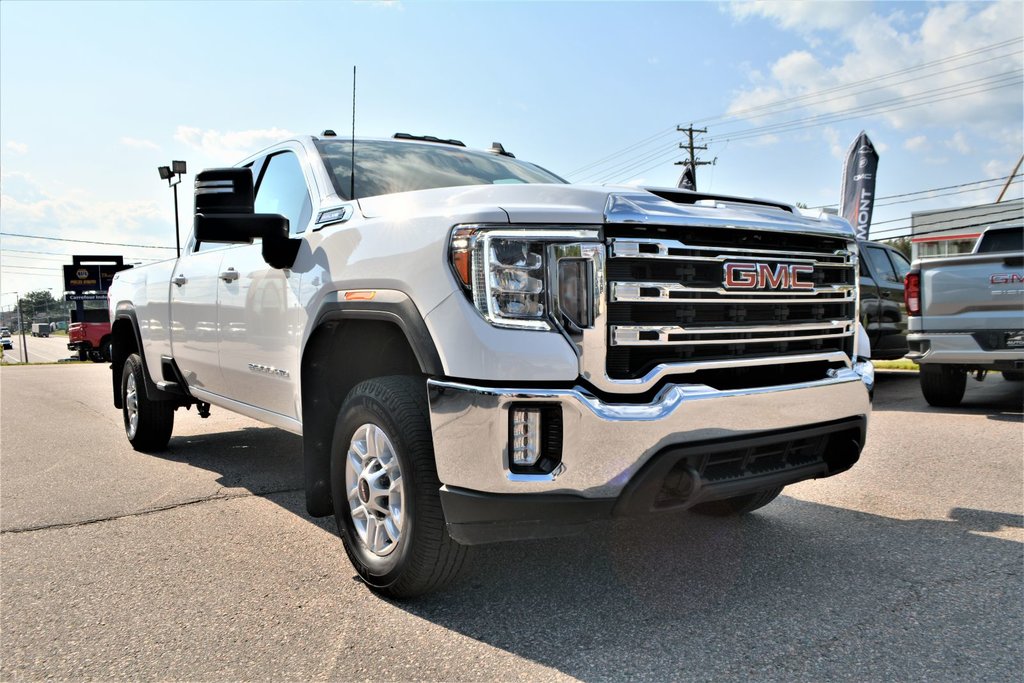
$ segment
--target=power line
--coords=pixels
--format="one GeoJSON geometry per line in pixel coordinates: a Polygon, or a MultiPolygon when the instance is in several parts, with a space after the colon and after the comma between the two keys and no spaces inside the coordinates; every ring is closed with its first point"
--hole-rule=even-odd
{"type": "MultiPolygon", "coordinates": [[[[1020,207],[1011,207],[1001,210],[957,218],[945,218],[935,221],[922,222],[915,225],[906,225],[886,229],[878,232],[887,233],[938,225],[948,225],[951,221],[964,220],[971,220],[993,216],[1005,216],[1013,214],[1009,217],[984,221],[980,223],[959,225],[931,231],[913,233],[913,236],[945,232],[973,227],[979,227],[991,224],[1024,220],[1024,215],[1020,207]]],[[[879,222],[871,226],[906,220],[910,218],[902,218],[879,222]]]]}
{"type": "MultiPolygon", "coordinates": [[[[994,75],[974,82],[927,90],[913,95],[882,100],[860,106],[812,116],[742,129],[708,137],[707,142],[711,143],[754,138],[767,134],[783,134],[863,117],[876,116],[961,98],[968,95],[978,95],[1022,84],[1021,75],[1024,71],[1019,69],[1013,72],[994,75]],[[901,103],[897,106],[882,106],[901,103]]],[[[660,165],[672,157],[662,148],[623,161],[602,171],[596,182],[606,182],[634,170],[653,158],[658,157],[657,162],[632,174],[637,175],[660,165]]]]}
{"type": "Polygon", "coordinates": [[[565,173],[570,176],[575,175],[596,166],[600,165],[604,161],[641,146],[644,146],[654,139],[661,137],[667,137],[670,132],[674,132],[675,126],[663,130],[638,142],[628,146],[603,158],[579,168],[565,173]]]}
{"type": "Polygon", "coordinates": [[[30,266],[18,264],[14,264],[6,266],[0,265],[0,269],[6,269],[15,268],[19,269],[40,270],[44,270],[50,272],[62,272],[62,268],[58,267],[44,267],[30,266]]]}
{"type": "Polygon", "coordinates": [[[960,98],[966,95],[981,94],[1020,84],[1023,70],[1019,69],[1007,74],[1001,74],[969,83],[935,89],[909,96],[893,98],[830,113],[813,115],[808,117],[748,128],[707,138],[709,142],[744,139],[759,136],[771,132],[778,133],[791,132],[830,123],[834,123],[864,116],[874,116],[960,98]],[[881,107],[882,105],[903,102],[901,106],[881,107]]]}
{"type": "Polygon", "coordinates": [[[745,118],[743,115],[776,107],[814,99],[821,96],[855,88],[864,85],[871,85],[867,89],[853,93],[848,93],[841,96],[777,111],[767,112],[762,115],[775,115],[792,109],[848,97],[882,87],[890,87],[945,74],[1020,54],[1022,50],[1017,50],[976,62],[961,65],[893,83],[879,83],[893,77],[916,71],[924,70],[941,64],[1005,47],[1023,40],[1019,37],[1001,43],[941,59],[866,79],[760,105],[724,113],[716,116],[698,120],[699,123],[711,123],[722,120],[745,118]]]}
{"type": "MultiPolygon", "coordinates": [[[[1010,74],[994,77],[1007,82],[999,84],[985,84],[975,83],[945,87],[914,96],[908,99],[916,99],[927,95],[926,99],[897,106],[878,108],[880,104],[901,101],[909,98],[897,98],[836,112],[762,126],[758,126],[708,138],[707,142],[723,142],[759,137],[765,134],[779,134],[793,132],[826,124],[836,123],[865,116],[874,116],[961,98],[966,95],[975,95],[1021,84],[1021,77],[1010,74]],[[940,93],[945,96],[939,97],[933,96],[940,93]],[[985,85],[991,87],[979,87],[985,85]]],[[[620,178],[628,172],[638,175],[662,164],[670,158],[662,149],[645,155],[639,159],[625,162],[610,174],[606,175],[596,182],[606,182],[616,177],[620,178]],[[655,163],[637,171],[635,169],[658,154],[662,154],[655,163]]]]}
{"type": "MultiPolygon", "coordinates": [[[[978,223],[961,225],[957,226],[921,232],[913,232],[907,235],[882,238],[885,239],[896,239],[899,237],[917,237],[935,234],[943,233],[972,228],[982,228],[998,224],[1019,222],[1023,219],[1019,216],[993,220],[978,223]]],[[[886,233],[891,231],[882,231],[886,233]]]]}
{"type": "Polygon", "coordinates": [[[134,244],[107,242],[99,241],[52,237],[14,233],[0,232],[0,236],[15,237],[56,241],[104,245],[109,246],[115,246],[139,248],[162,249],[175,249],[175,247],[159,246],[140,244],[134,244]]]}
{"type": "MultiPolygon", "coordinates": [[[[1002,181],[1008,180],[1011,176],[1006,176],[975,181],[953,185],[940,187],[917,191],[885,196],[875,198],[881,200],[898,198],[950,189],[965,187],[972,185],[1002,181]]],[[[831,204],[812,206],[807,209],[818,209],[838,206],[837,202],[831,204]]],[[[1020,177],[1019,173],[1012,177],[1020,177]]]]}
{"type": "MultiPolygon", "coordinates": [[[[932,200],[956,194],[975,192],[992,189],[1001,185],[998,182],[981,187],[957,190],[932,197],[923,197],[886,202],[881,204],[875,204],[882,207],[907,203],[911,203],[932,200]]],[[[1011,181],[1011,185],[1021,182],[1020,179],[1011,181]]]]}
{"type": "MultiPolygon", "coordinates": [[[[1021,42],[1022,36],[929,62],[916,65],[878,76],[809,93],[741,110],[721,114],[696,120],[696,124],[722,120],[739,119],[740,115],[814,99],[828,94],[852,89],[865,84],[872,84],[877,87],[881,81],[909,73],[926,70],[938,66],[984,53],[1000,49],[1021,42]]],[[[647,145],[653,140],[660,137],[667,137],[671,128],[655,134],[566,174],[571,177],[590,169],[604,165],[610,160],[615,159],[647,145]]],[[[883,84],[885,88],[927,78],[933,78],[948,73],[1019,54],[1019,49],[1015,51],[983,60],[956,66],[895,83],[883,84]]],[[[618,162],[615,168],[635,164],[637,157],[633,156],[632,161],[618,162]]],[[[611,169],[607,169],[589,176],[594,177],[608,174],[611,169]]],[[[775,115],[787,110],[777,110],[768,115],[775,115]]],[[[645,160],[653,156],[648,152],[644,152],[645,160]]],[[[851,96],[858,93],[852,93],[843,96],[851,96]]],[[[640,171],[650,170],[651,166],[640,171]]],[[[731,138],[724,137],[725,142],[731,138]]]]}
{"type": "MultiPolygon", "coordinates": [[[[50,252],[31,250],[15,249],[4,247],[0,249],[0,255],[6,255],[10,252],[16,252],[20,253],[44,255],[51,258],[58,259],[73,258],[74,255],[70,254],[55,254],[54,252],[50,252]]],[[[161,260],[151,257],[123,256],[127,259],[129,258],[133,260],[161,260]]]]}

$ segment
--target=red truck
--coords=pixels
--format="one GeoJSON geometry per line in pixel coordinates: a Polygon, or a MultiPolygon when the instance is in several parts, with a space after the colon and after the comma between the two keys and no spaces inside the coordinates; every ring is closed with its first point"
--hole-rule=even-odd
{"type": "Polygon", "coordinates": [[[69,349],[76,352],[80,361],[91,360],[95,362],[109,362],[111,357],[110,353],[111,327],[109,320],[109,312],[105,309],[86,309],[83,316],[79,316],[76,310],[72,312],[72,322],[68,328],[69,349]]]}

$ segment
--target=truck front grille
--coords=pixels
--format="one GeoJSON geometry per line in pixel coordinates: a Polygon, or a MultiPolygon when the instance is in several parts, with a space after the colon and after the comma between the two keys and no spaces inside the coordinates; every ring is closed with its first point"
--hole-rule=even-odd
{"type": "MultiPolygon", "coordinates": [[[[731,228],[659,228],[655,226],[612,226],[608,229],[607,294],[608,329],[606,371],[611,379],[639,379],[659,365],[763,358],[766,367],[781,356],[844,352],[851,355],[856,321],[856,275],[853,255],[844,239],[794,233],[731,228]],[[814,268],[800,274],[805,290],[770,285],[742,290],[725,286],[725,264],[763,264],[773,276],[792,265],[814,268]]],[[[751,373],[749,362],[741,372],[751,373]]]]}

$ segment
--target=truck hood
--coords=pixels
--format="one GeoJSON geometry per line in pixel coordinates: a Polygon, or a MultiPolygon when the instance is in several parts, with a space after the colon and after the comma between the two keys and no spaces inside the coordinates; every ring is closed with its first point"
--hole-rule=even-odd
{"type": "Polygon", "coordinates": [[[471,186],[418,191],[360,199],[359,205],[364,217],[371,218],[420,216],[441,213],[456,222],[468,220],[485,220],[518,224],[594,225],[627,223],[690,226],[750,227],[765,230],[791,231],[853,238],[853,230],[844,219],[825,213],[806,214],[783,203],[689,192],[672,188],[649,188],[573,185],[524,184],[514,185],[471,186]]]}

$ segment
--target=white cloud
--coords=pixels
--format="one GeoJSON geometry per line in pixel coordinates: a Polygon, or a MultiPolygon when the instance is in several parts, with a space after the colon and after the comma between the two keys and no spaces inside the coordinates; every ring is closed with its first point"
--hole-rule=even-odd
{"type": "Polygon", "coordinates": [[[735,95],[729,109],[734,115],[753,107],[858,83],[862,84],[801,101],[798,108],[771,116],[768,110],[748,113],[746,118],[756,123],[791,120],[840,113],[910,131],[928,125],[966,125],[985,132],[988,139],[997,140],[1001,130],[1013,126],[1019,131],[1024,112],[1020,95],[1019,69],[1023,67],[1018,44],[950,61],[951,57],[1017,38],[1024,20],[1024,4],[1014,0],[991,3],[956,3],[928,6],[922,17],[909,17],[901,11],[879,14],[872,3],[731,3],[727,9],[738,21],[766,20],[806,37],[824,38],[829,50],[794,50],[773,62],[767,80],[735,95]],[[881,76],[940,60],[944,63],[886,78],[881,76]],[[875,105],[874,110],[849,111],[875,105]]]}
{"type": "MultiPolygon", "coordinates": [[[[173,212],[165,205],[159,205],[154,201],[98,200],[80,189],[52,195],[43,185],[25,173],[3,173],[0,177],[0,224],[5,232],[82,240],[166,246],[173,246],[173,212]]],[[[173,252],[162,250],[142,249],[142,253],[154,257],[165,257],[173,252]]],[[[4,245],[11,246],[14,241],[20,242],[21,238],[5,238],[4,245]]],[[[79,250],[96,250],[98,246],[78,245],[79,250]]],[[[41,242],[25,240],[24,247],[32,243],[38,249],[41,242]]],[[[111,247],[114,253],[124,252],[123,248],[111,247]]]]}
{"type": "Polygon", "coordinates": [[[6,148],[17,154],[25,154],[28,152],[29,148],[27,144],[21,143],[14,141],[8,141],[6,144],[6,148]]]}
{"type": "Polygon", "coordinates": [[[276,128],[256,130],[234,131],[203,130],[199,128],[178,125],[173,139],[197,151],[206,157],[224,163],[235,163],[269,145],[292,136],[292,132],[285,129],[276,128]]]}
{"type": "Polygon", "coordinates": [[[992,159],[983,164],[983,171],[988,178],[1000,178],[1008,176],[1012,172],[1015,161],[1004,157],[1004,159],[992,159]]]}
{"type": "Polygon", "coordinates": [[[930,146],[927,136],[923,135],[918,135],[905,140],[903,144],[904,149],[914,152],[923,151],[927,151],[930,147],[930,146]]]}
{"type": "Polygon", "coordinates": [[[953,137],[945,142],[945,146],[964,155],[970,154],[972,151],[971,147],[968,143],[966,137],[962,131],[958,130],[953,136],[953,137]]]}
{"type": "Polygon", "coordinates": [[[834,127],[826,126],[822,134],[829,146],[830,153],[837,159],[844,160],[847,152],[847,148],[843,146],[839,138],[839,133],[834,127]]]}
{"type": "Polygon", "coordinates": [[[839,2],[784,2],[758,1],[756,2],[734,2],[728,4],[728,9],[735,18],[741,20],[758,17],[771,19],[784,28],[797,30],[803,32],[822,29],[838,29],[862,19],[870,14],[869,5],[865,3],[839,2]]]}
{"type": "Polygon", "coordinates": [[[121,144],[132,148],[141,149],[147,149],[158,150],[161,148],[155,143],[148,140],[129,137],[123,137],[119,139],[121,144]]]}

